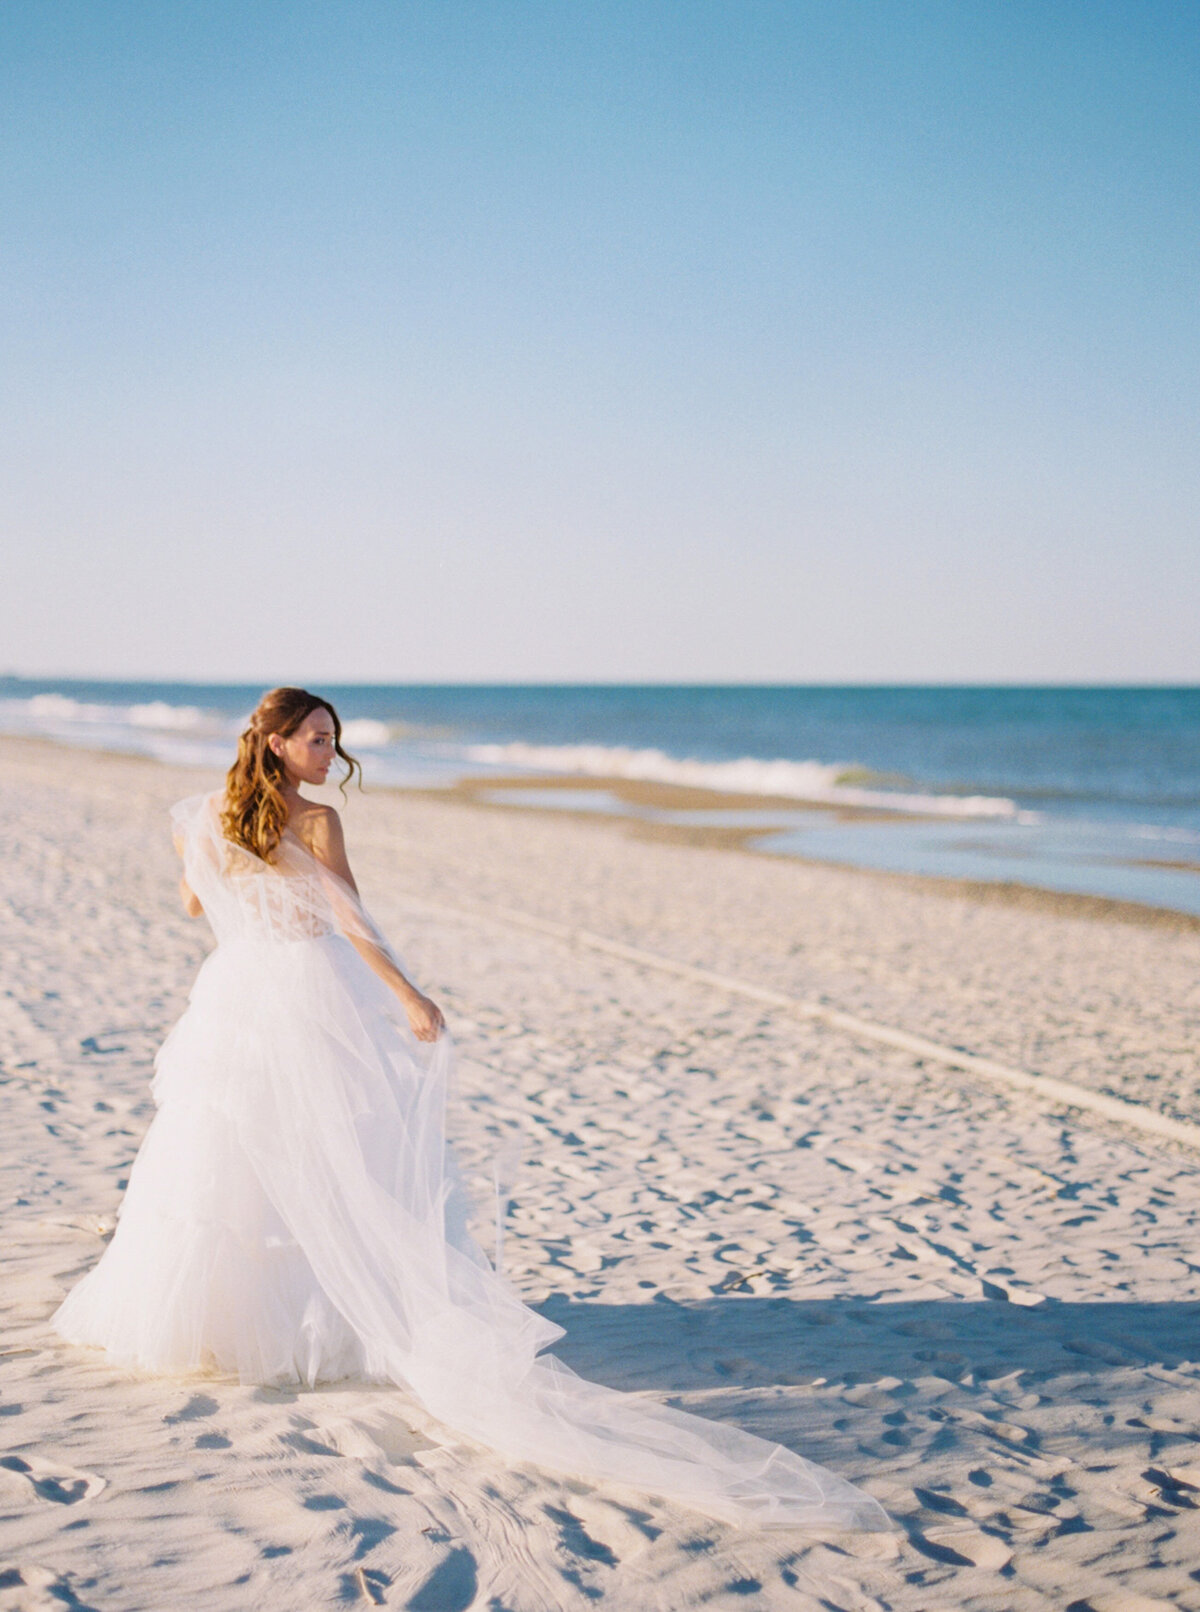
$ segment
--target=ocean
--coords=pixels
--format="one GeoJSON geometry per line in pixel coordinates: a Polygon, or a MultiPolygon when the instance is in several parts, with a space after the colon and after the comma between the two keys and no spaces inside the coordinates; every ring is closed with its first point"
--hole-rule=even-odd
{"type": "MultiPolygon", "coordinates": [[[[638,814],[676,822],[727,823],[763,831],[755,843],[775,852],[897,871],[1022,884],[1126,900],[1200,914],[1200,687],[952,687],[323,685],[346,725],[346,741],[375,783],[437,787],[467,776],[525,780],[522,789],[496,789],[497,802],[638,814]],[[764,799],[763,808],[712,806],[685,812],[623,803],[602,782],[615,777],[691,785],[764,799]],[[538,790],[538,778],[577,777],[579,788],[538,790]]],[[[96,682],[0,678],[0,730],[155,756],[186,765],[227,766],[240,725],[262,691],[259,685],[96,682]]]]}

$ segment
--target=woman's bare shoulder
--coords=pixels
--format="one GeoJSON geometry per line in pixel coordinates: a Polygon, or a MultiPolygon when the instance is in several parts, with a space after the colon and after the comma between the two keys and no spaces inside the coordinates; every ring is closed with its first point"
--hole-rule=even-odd
{"type": "Polygon", "coordinates": [[[302,799],[292,806],[288,819],[288,827],[300,838],[307,843],[328,845],[342,841],[341,819],[336,809],[331,806],[302,799]]]}

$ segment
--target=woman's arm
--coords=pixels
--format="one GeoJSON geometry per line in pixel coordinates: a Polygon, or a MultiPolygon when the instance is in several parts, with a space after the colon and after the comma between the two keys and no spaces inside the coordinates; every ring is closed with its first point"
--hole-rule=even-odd
{"type": "MultiPolygon", "coordinates": [[[[203,908],[199,899],[191,888],[185,875],[181,875],[179,882],[179,894],[186,913],[189,917],[197,917],[203,914],[203,908]]],[[[174,840],[175,849],[182,859],[183,853],[183,840],[177,836],[174,840]]]]}
{"type": "MultiPolygon", "coordinates": [[[[388,957],[366,938],[351,934],[347,937],[369,967],[393,990],[404,1006],[413,1033],[420,1041],[436,1041],[444,1025],[444,1018],[439,1008],[410,982],[388,957]]],[[[314,856],[357,894],[357,886],[348,862],[340,817],[334,808],[320,806],[306,813],[297,827],[305,843],[314,856]]]]}
{"type": "Polygon", "coordinates": [[[181,876],[179,882],[180,897],[185,911],[188,916],[194,918],[202,915],[204,910],[199,898],[191,888],[187,881],[186,876],[181,876]]]}

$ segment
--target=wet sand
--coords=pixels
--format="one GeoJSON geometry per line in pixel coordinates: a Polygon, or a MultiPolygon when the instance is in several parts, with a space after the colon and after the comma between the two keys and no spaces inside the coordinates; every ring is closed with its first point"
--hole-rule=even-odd
{"type": "MultiPolygon", "coordinates": [[[[914,890],[1088,918],[1096,918],[1200,933],[1200,916],[1168,908],[1081,893],[1055,891],[1017,880],[991,881],[892,872],[770,850],[761,843],[777,831],[772,828],[662,822],[573,807],[572,815],[623,824],[630,836],[686,845],[745,851],[759,855],[844,869],[870,877],[899,882],[914,890]]],[[[779,811],[781,816],[801,810],[823,813],[835,820],[849,822],[946,821],[942,818],[770,796],[736,794],[619,778],[563,776],[530,778],[526,776],[463,778],[447,789],[399,791],[431,799],[440,799],[496,809],[492,797],[507,791],[603,791],[630,805],[668,811],[779,811]]],[[[1144,858],[1138,864],[1180,871],[1200,872],[1200,863],[1144,858]]],[[[501,810],[562,814],[556,807],[500,802],[501,810]]]]}

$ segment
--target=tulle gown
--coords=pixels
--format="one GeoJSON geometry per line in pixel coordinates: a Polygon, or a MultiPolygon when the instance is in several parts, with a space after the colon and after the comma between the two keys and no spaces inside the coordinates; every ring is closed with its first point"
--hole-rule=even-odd
{"type": "Polygon", "coordinates": [[[563,1330],[525,1306],[468,1234],[466,1198],[444,1128],[452,1049],[448,1035],[429,1046],[412,1037],[397,999],[363,959],[372,947],[396,960],[353,892],[286,831],[276,863],[268,864],[222,838],[217,794],[182,801],[172,811],[188,881],[200,899],[218,943],[200,970],[186,1011],[159,1050],[152,1088],[157,1110],[132,1169],[114,1237],[96,1267],[70,1292],[53,1319],[61,1336],[147,1374],[221,1371],[256,1385],[352,1379],[395,1383],[449,1430],[521,1462],[665,1496],[737,1524],[859,1529],[890,1527],[879,1504],[830,1471],[744,1431],[591,1383],[544,1350],[563,1330]]]}

